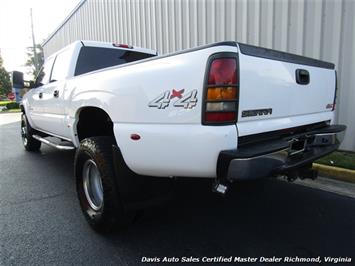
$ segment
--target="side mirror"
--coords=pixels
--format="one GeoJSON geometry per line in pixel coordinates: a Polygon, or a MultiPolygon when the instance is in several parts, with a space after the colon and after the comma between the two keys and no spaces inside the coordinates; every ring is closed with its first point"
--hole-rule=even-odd
{"type": "Polygon", "coordinates": [[[17,71],[13,71],[12,74],[12,83],[14,88],[16,88],[20,89],[24,88],[24,81],[23,76],[25,75],[21,72],[17,71]]]}
{"type": "Polygon", "coordinates": [[[32,88],[36,87],[35,86],[35,82],[34,81],[30,81],[29,87],[32,88]]]}
{"type": "Polygon", "coordinates": [[[35,82],[33,81],[24,81],[24,88],[26,88],[30,89],[35,88],[35,82]]]}

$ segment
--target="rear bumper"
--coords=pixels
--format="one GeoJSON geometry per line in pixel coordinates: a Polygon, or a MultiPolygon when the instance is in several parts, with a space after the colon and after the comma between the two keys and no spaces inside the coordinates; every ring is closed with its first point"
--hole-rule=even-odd
{"type": "Polygon", "coordinates": [[[230,181],[239,180],[253,179],[288,173],[290,171],[296,170],[309,165],[316,160],[332,152],[338,148],[343,138],[346,128],[344,125],[333,125],[317,130],[295,135],[290,137],[264,142],[246,145],[235,150],[229,150],[223,151],[219,154],[217,166],[217,174],[219,179],[226,179],[230,181]]]}

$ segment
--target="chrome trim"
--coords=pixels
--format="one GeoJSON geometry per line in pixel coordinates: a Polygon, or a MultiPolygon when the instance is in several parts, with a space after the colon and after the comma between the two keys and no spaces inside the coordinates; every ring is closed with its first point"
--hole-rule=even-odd
{"type": "Polygon", "coordinates": [[[73,146],[69,146],[59,145],[55,143],[51,142],[48,140],[37,135],[32,135],[32,137],[39,141],[52,147],[56,148],[60,150],[72,150],[76,148],[73,146]]]}
{"type": "Polygon", "coordinates": [[[314,139],[312,143],[311,144],[315,146],[324,146],[331,145],[336,143],[338,133],[325,133],[323,134],[318,134],[314,135],[314,139]]]}
{"type": "Polygon", "coordinates": [[[23,117],[22,116],[21,125],[21,135],[23,143],[24,147],[25,146],[28,144],[27,134],[28,135],[27,125],[26,122],[25,122],[23,117]]]}
{"type": "Polygon", "coordinates": [[[284,164],[289,156],[289,147],[278,151],[263,155],[255,157],[247,158],[240,158],[231,160],[228,170],[227,175],[227,179],[240,179],[240,180],[252,178],[258,178],[264,176],[264,172],[270,172],[274,169],[284,164]]]}
{"type": "Polygon", "coordinates": [[[34,129],[40,132],[44,133],[52,137],[56,137],[67,141],[71,142],[71,139],[66,137],[61,136],[50,132],[48,131],[43,130],[43,129],[36,128],[34,129]]]}
{"type": "Polygon", "coordinates": [[[97,211],[101,209],[104,203],[104,198],[103,194],[104,194],[101,177],[99,171],[95,162],[91,159],[89,159],[84,163],[83,170],[83,182],[84,192],[87,200],[90,206],[93,210],[97,211]]]}
{"type": "Polygon", "coordinates": [[[227,179],[231,181],[236,180],[254,179],[271,175],[274,170],[285,165],[288,159],[298,157],[293,155],[304,153],[306,151],[320,149],[323,147],[339,144],[342,140],[342,136],[344,135],[344,130],[343,132],[331,133],[325,133],[309,135],[305,135],[305,143],[303,149],[292,152],[291,148],[293,143],[300,140],[296,138],[289,140],[290,145],[286,148],[266,154],[248,158],[235,158],[230,161],[227,173],[227,179]]]}

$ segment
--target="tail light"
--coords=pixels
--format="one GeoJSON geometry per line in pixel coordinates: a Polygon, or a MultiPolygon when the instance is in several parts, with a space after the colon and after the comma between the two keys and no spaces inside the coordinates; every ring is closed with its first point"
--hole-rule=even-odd
{"type": "Polygon", "coordinates": [[[223,54],[217,54],[211,62],[209,66],[208,75],[205,86],[205,96],[204,109],[203,124],[220,124],[224,125],[229,124],[234,124],[237,119],[237,107],[238,93],[237,58],[235,54],[223,56],[223,54]]]}
{"type": "Polygon", "coordinates": [[[120,48],[133,49],[134,47],[130,45],[126,44],[122,44],[112,43],[113,46],[116,47],[120,48]]]}

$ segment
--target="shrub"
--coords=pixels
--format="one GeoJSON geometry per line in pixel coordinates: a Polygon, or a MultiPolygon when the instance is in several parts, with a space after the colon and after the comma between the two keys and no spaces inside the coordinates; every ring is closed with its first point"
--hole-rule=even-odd
{"type": "Polygon", "coordinates": [[[19,104],[15,102],[9,102],[11,103],[7,103],[6,106],[7,109],[18,109],[19,108],[19,104]]]}

